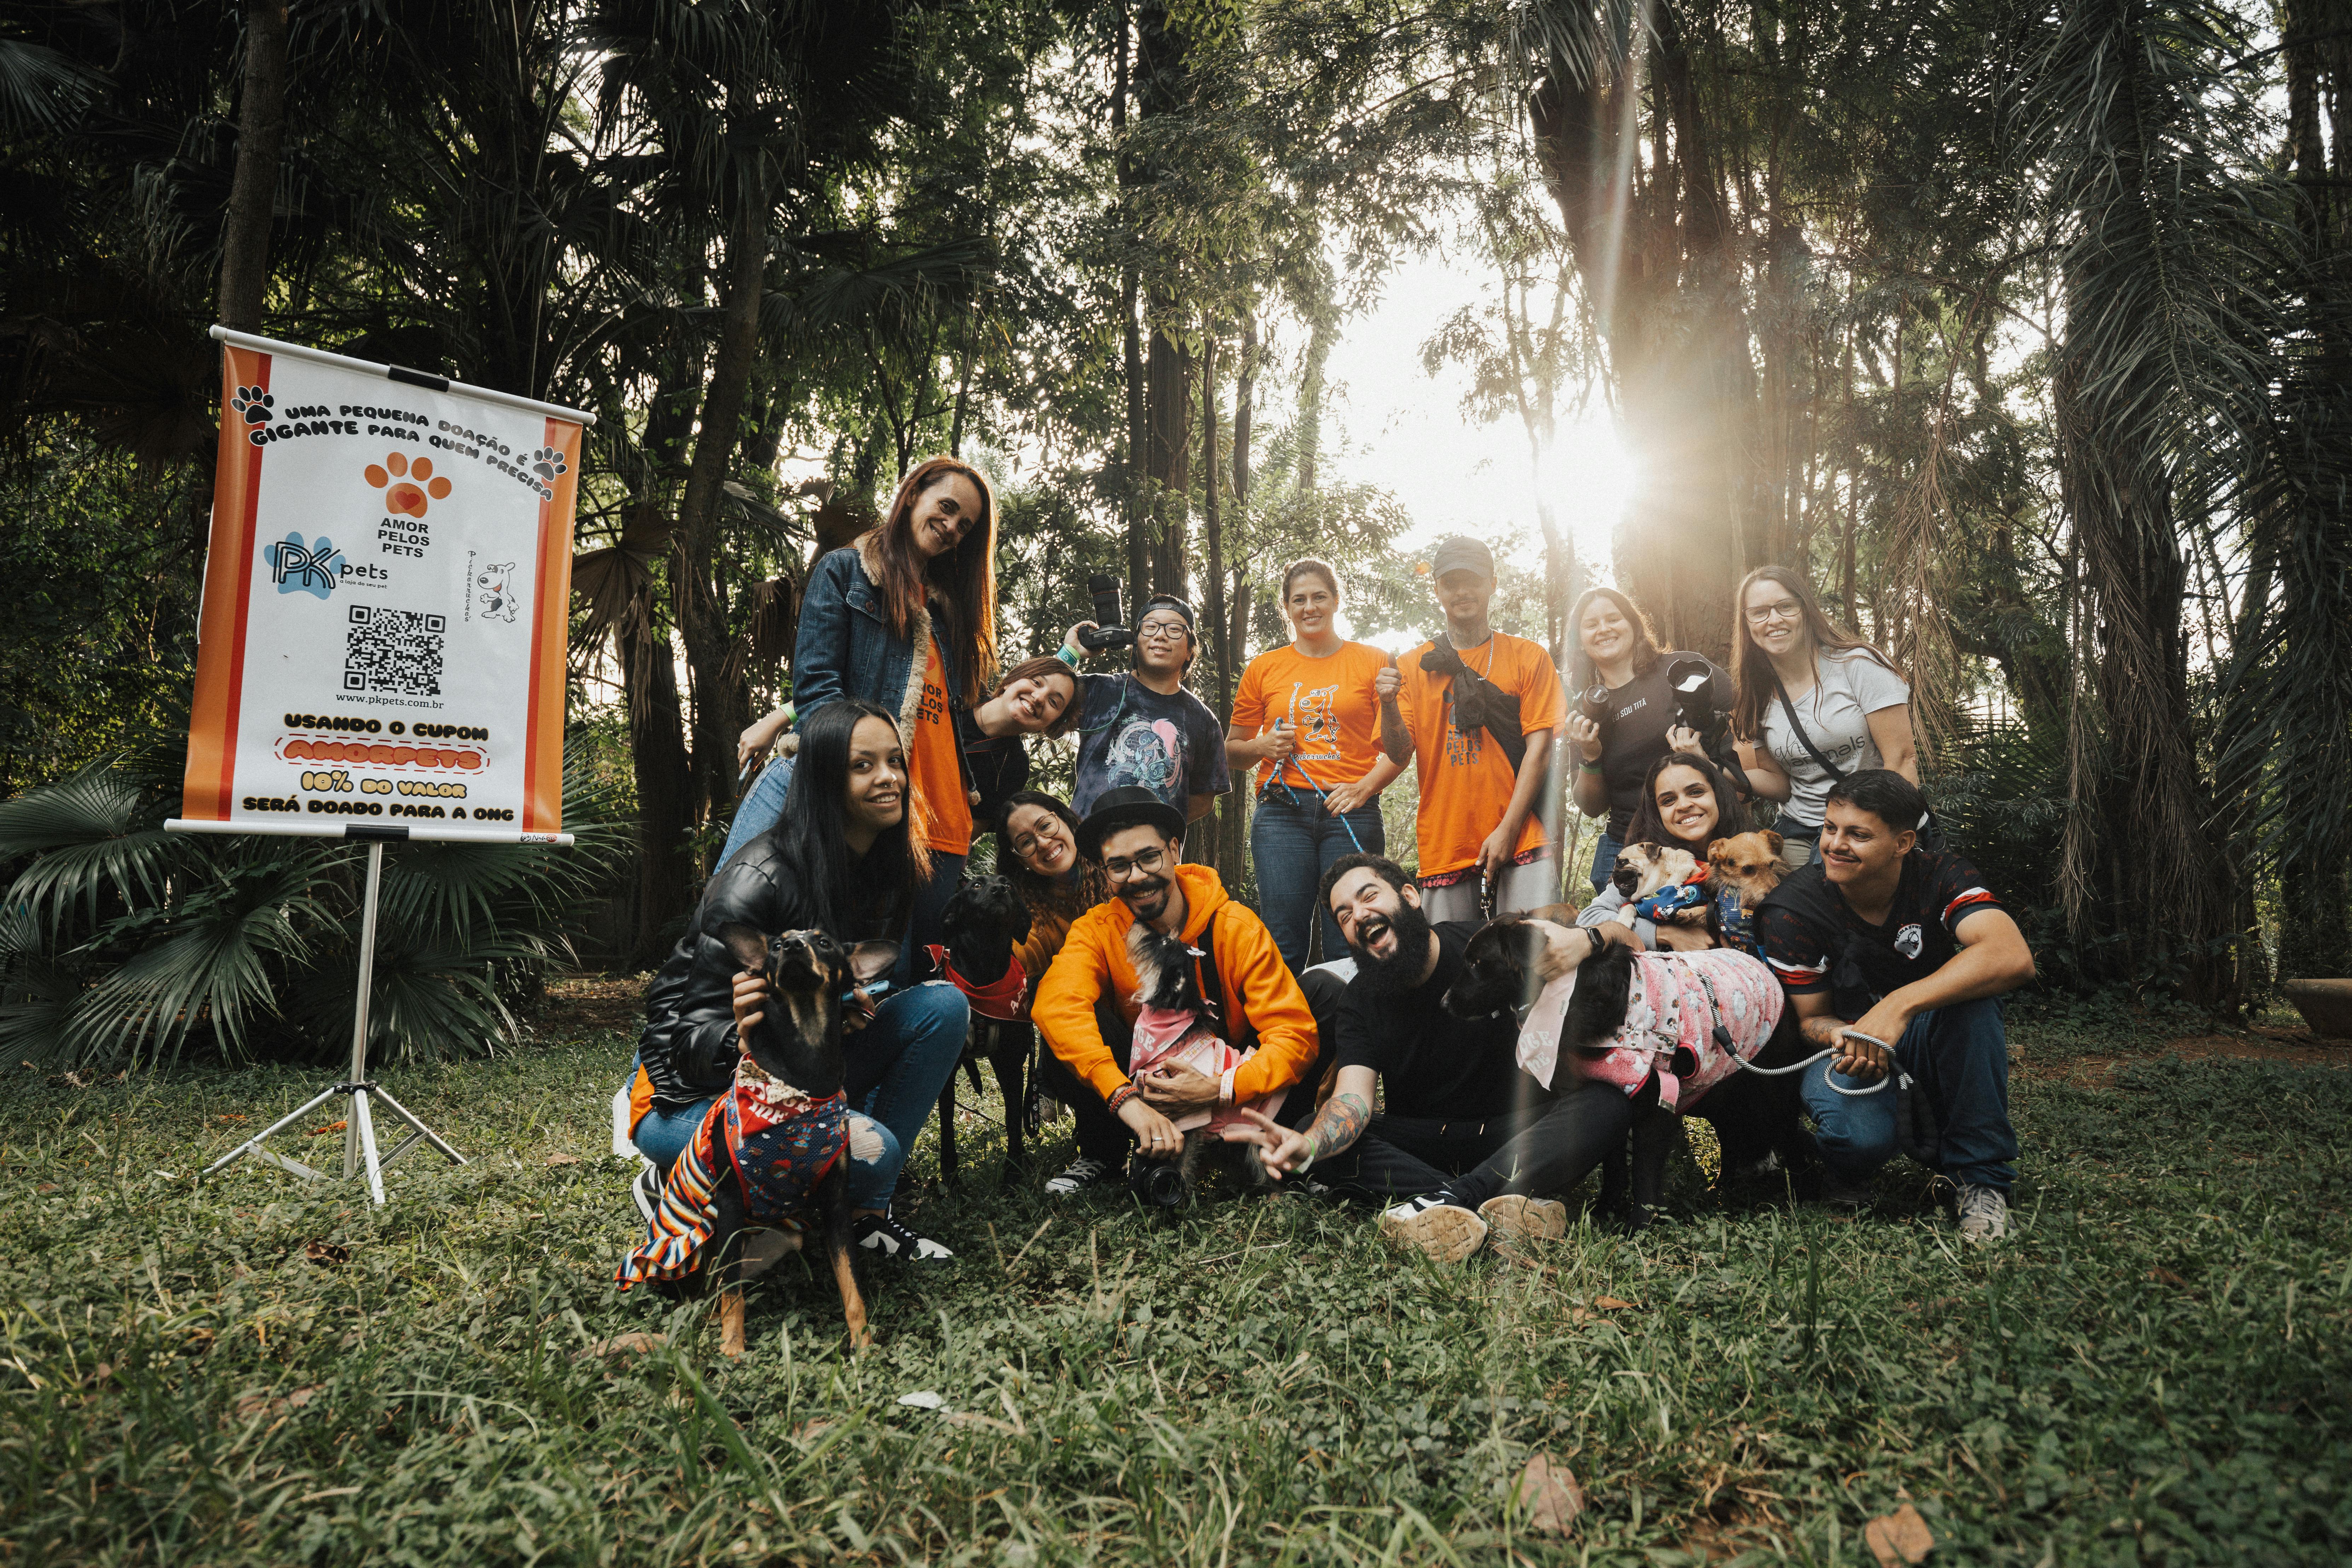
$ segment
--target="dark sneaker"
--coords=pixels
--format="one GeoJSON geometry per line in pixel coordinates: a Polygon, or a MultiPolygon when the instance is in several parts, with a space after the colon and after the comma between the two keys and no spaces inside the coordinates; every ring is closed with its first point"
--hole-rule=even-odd
{"type": "Polygon", "coordinates": [[[1045,1183],[1044,1191],[1047,1195],[1056,1197],[1070,1196],[1084,1189],[1115,1179],[1121,1173],[1113,1163],[1081,1154],[1058,1174],[1045,1183]]]}
{"type": "Polygon", "coordinates": [[[1846,1176],[1826,1166],[1822,1172],[1818,1195],[1819,1201],[1826,1206],[1844,1212],[1855,1212],[1870,1208],[1874,1202],[1874,1193],[1869,1178],[1846,1176]]]}
{"type": "Polygon", "coordinates": [[[1976,1243],[1997,1241],[2005,1237],[2008,1217],[2008,1205],[2005,1194],[1985,1185],[1965,1184],[1960,1187],[1958,1201],[1958,1229],[1962,1240],[1976,1243]]]}
{"type": "Polygon", "coordinates": [[[953,1254],[941,1244],[916,1233],[887,1213],[879,1215],[861,1215],[853,1221],[855,1244],[859,1247],[883,1257],[922,1262],[951,1260],[953,1254]]]}
{"type": "Polygon", "coordinates": [[[1495,1231],[1532,1239],[1557,1239],[1564,1237],[1567,1226],[1566,1206],[1559,1201],[1532,1198],[1509,1193],[1487,1201],[1477,1209],[1478,1217],[1495,1231]]]}
{"type": "Polygon", "coordinates": [[[650,1226],[659,1202],[665,1179],[658,1167],[649,1161],[645,1161],[631,1187],[631,1195],[641,1216],[650,1226]]]}
{"type": "Polygon", "coordinates": [[[1380,1233],[1395,1245],[1419,1250],[1441,1263],[1461,1262],[1477,1251],[1486,1237],[1488,1226],[1478,1215],[1454,1202],[1448,1192],[1422,1195],[1382,1212],[1378,1223],[1380,1233]]]}

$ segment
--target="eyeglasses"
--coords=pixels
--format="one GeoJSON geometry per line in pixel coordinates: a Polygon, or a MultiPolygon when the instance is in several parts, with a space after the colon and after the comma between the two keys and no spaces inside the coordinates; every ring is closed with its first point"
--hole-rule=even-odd
{"type": "Polygon", "coordinates": [[[1746,612],[1745,618],[1749,626],[1761,626],[1778,621],[1796,622],[1802,613],[1799,602],[1792,600],[1784,600],[1759,609],[1752,609],[1746,612]]]}
{"type": "Polygon", "coordinates": [[[1140,853],[1130,858],[1109,858],[1103,862],[1103,868],[1108,879],[1113,881],[1120,881],[1135,875],[1150,875],[1158,872],[1166,861],[1167,856],[1165,849],[1151,849],[1140,853]]]}
{"type": "Polygon", "coordinates": [[[1181,621],[1158,621],[1144,623],[1137,628],[1138,638],[1171,641],[1182,639],[1189,635],[1189,628],[1181,621]]]}
{"type": "Polygon", "coordinates": [[[1025,857],[1033,853],[1045,842],[1060,843],[1065,839],[1065,829],[1058,820],[1049,820],[1030,832],[1017,837],[1012,842],[1012,847],[1017,856],[1025,857]]]}

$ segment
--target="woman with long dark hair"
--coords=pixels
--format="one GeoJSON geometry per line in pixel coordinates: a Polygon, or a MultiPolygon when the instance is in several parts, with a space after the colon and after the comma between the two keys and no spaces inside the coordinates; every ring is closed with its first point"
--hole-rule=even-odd
{"type": "MultiPolygon", "coordinates": [[[[760,1011],[760,988],[744,978],[719,932],[732,922],[767,933],[816,928],[845,946],[867,940],[898,941],[929,873],[927,845],[911,830],[908,757],[894,714],[873,702],[849,697],[828,704],[799,723],[800,748],[789,794],[779,819],[712,876],[682,938],[648,990],[630,1115],[633,1141],[656,1169],[666,1170],[735,1077],[740,1023],[760,1011]]],[[[891,989],[870,1007],[853,1000],[845,1086],[850,1107],[873,1125],[876,1142],[853,1141],[852,1195],[858,1244],[889,1257],[945,1258],[948,1250],[899,1225],[887,1211],[899,1167],[961,1057],[968,1023],[967,1000],[951,984],[939,983],[891,989]]],[[[638,1202],[649,1210],[659,1177],[640,1180],[638,1202]]]]}
{"type": "Polygon", "coordinates": [[[1793,869],[1811,859],[1823,822],[1825,799],[1831,788],[1844,777],[1865,769],[1888,768],[1917,785],[1917,766],[1907,682],[1886,655],[1829,620],[1804,576],[1781,565],[1751,571],[1740,584],[1735,603],[1735,698],[1730,723],[1748,780],[1759,796],[1784,803],[1774,826],[1783,838],[1783,861],[1793,869]]]}
{"type": "MultiPolygon", "coordinates": [[[[1631,821],[1643,803],[1644,781],[1659,759],[1673,752],[1699,752],[1701,737],[1676,721],[1676,697],[1667,680],[1675,662],[1701,656],[1660,648],[1650,619],[1635,602],[1614,587],[1590,588],[1577,602],[1568,622],[1578,640],[1566,736],[1579,763],[1570,786],[1574,803],[1586,816],[1608,815],[1589,871],[1592,887],[1605,889],[1620,849],[1628,842],[1631,821]]],[[[1718,710],[1730,707],[1734,689],[1726,674],[1708,662],[1708,703],[1718,710]]]]}
{"type": "MultiPolygon", "coordinates": [[[[979,468],[953,457],[933,457],[908,471],[883,521],[850,545],[828,552],[813,568],[800,612],[793,667],[793,707],[772,712],[744,732],[738,752],[745,760],[774,741],[789,716],[806,718],[835,701],[856,697],[884,707],[897,721],[908,752],[915,826],[932,857],[929,879],[912,912],[913,928],[899,977],[911,973],[912,953],[940,940],[937,917],[959,883],[973,835],[972,784],[961,735],[972,702],[994,679],[996,508],[992,487],[979,468]]],[[[721,861],[776,819],[790,776],[772,767],[740,806],[721,861]]]]}
{"type": "MultiPolygon", "coordinates": [[[[1672,752],[1653,763],[1642,785],[1642,798],[1627,826],[1627,845],[1652,843],[1689,851],[1703,864],[1714,841],[1753,830],[1750,813],[1725,773],[1705,755],[1696,752],[1672,752]]],[[[1638,917],[1630,922],[1636,943],[1644,950],[1692,951],[1712,945],[1703,926],[1660,925],[1638,917]]],[[[1579,924],[1592,928],[1606,921],[1619,921],[1628,900],[1612,884],[1602,888],[1579,915],[1579,924]]],[[[1744,928],[1735,912],[1733,940],[1744,937],[1744,928]]]]}
{"type": "MultiPolygon", "coordinates": [[[[1316,890],[1328,868],[1347,853],[1384,853],[1385,838],[1379,794],[1402,770],[1382,753],[1376,679],[1391,658],[1375,646],[1342,638],[1336,625],[1343,596],[1334,569],[1322,560],[1303,557],[1286,569],[1280,602],[1295,636],[1251,659],[1236,687],[1224,748],[1229,768],[1258,767],[1259,786],[1250,822],[1250,843],[1262,916],[1293,973],[1306,970],[1316,915],[1316,890]]],[[[1346,955],[1346,944],[1328,909],[1321,913],[1322,955],[1327,961],[1346,955]]]]}

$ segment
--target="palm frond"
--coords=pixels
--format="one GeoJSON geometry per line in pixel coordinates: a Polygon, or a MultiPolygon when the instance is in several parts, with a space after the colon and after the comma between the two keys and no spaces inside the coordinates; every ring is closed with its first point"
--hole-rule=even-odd
{"type": "Polygon", "coordinates": [[[150,792],[110,762],[32,790],[0,805],[0,863],[28,856],[36,858],[9,889],[9,902],[27,908],[54,933],[76,905],[94,920],[100,893],[110,887],[126,904],[159,899],[171,868],[183,856],[184,843],[162,830],[150,792]]]}

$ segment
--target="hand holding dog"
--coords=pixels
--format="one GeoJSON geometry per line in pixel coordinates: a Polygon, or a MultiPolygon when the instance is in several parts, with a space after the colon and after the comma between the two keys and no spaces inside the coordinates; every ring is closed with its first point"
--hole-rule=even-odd
{"type": "Polygon", "coordinates": [[[762,1020],[767,987],[764,974],[761,970],[748,969],[738,973],[733,980],[731,1004],[739,1040],[744,1038],[751,1028],[762,1020]]]}
{"type": "Polygon", "coordinates": [[[1154,1068],[1137,1079],[1142,1099],[1164,1113],[1178,1115],[1202,1109],[1213,1109],[1219,1100],[1219,1080],[1185,1065],[1174,1064],[1154,1068]]]}

